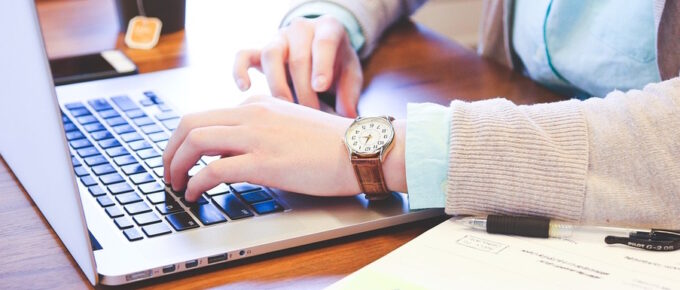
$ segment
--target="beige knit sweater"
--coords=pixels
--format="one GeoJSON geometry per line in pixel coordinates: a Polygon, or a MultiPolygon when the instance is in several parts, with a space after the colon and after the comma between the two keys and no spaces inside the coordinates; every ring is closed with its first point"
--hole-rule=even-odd
{"type": "MultiPolygon", "coordinates": [[[[680,106],[680,77],[649,85],[643,89],[626,92],[613,91],[603,99],[595,98],[584,101],[573,100],[555,103],[526,106],[518,106],[505,99],[495,99],[470,103],[455,101],[451,102],[450,151],[446,212],[450,214],[482,214],[495,213],[519,215],[537,215],[588,224],[671,228],[680,229],[680,106]]],[[[361,53],[369,54],[383,30],[397,19],[413,12],[423,1],[370,0],[366,1],[333,0],[351,11],[358,19],[367,38],[367,45],[361,53]]]]}

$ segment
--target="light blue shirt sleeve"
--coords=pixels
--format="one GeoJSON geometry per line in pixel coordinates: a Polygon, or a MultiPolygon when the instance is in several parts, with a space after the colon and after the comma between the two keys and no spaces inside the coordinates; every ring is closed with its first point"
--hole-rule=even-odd
{"type": "Polygon", "coordinates": [[[447,176],[449,161],[450,108],[432,103],[408,103],[407,108],[407,125],[405,141],[405,157],[406,177],[410,209],[437,208],[445,208],[447,187],[447,176]]]}
{"type": "Polygon", "coordinates": [[[324,15],[328,15],[333,17],[343,24],[347,32],[351,44],[355,51],[358,51],[362,48],[366,41],[360,25],[358,21],[350,11],[340,5],[330,2],[318,1],[303,4],[288,13],[281,23],[281,27],[289,25],[292,19],[299,17],[314,18],[324,15]]]}

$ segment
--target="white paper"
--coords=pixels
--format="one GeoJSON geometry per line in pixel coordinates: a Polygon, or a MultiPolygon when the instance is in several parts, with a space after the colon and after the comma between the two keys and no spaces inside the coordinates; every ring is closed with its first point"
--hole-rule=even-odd
{"type": "Polygon", "coordinates": [[[533,289],[680,289],[680,252],[652,252],[621,245],[606,245],[603,238],[609,234],[627,236],[629,230],[606,228],[591,228],[578,230],[568,239],[542,239],[488,234],[482,231],[467,228],[450,219],[426,232],[412,241],[336,283],[329,289],[533,289]]]}

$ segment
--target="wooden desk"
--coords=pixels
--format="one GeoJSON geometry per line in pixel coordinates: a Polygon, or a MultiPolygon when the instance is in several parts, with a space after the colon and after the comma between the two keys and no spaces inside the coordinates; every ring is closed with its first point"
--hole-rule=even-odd
{"type": "MultiPolygon", "coordinates": [[[[389,31],[372,58],[365,62],[365,90],[360,106],[363,114],[387,113],[404,117],[406,102],[430,101],[445,104],[455,98],[474,100],[502,96],[519,103],[549,102],[561,99],[520,75],[480,58],[473,52],[409,22],[403,22],[389,31]]],[[[223,37],[223,28],[244,21],[254,21],[252,15],[234,9],[257,9],[261,1],[241,1],[238,8],[227,5],[229,1],[189,1],[187,20],[187,30],[163,36],[156,49],[145,51],[127,49],[122,43],[112,1],[88,1],[84,0],[56,1],[39,1],[39,10],[49,55],[55,57],[115,48],[122,49],[137,63],[142,73],[182,66],[189,64],[198,66],[230,61],[236,49],[244,47],[260,47],[276,32],[275,28],[286,8],[287,1],[267,2],[268,12],[259,11],[257,22],[266,33],[253,36],[247,31],[231,31],[234,37],[223,37]],[[228,17],[214,17],[221,9],[228,17]]],[[[139,284],[134,286],[153,288],[185,287],[200,288],[223,286],[246,288],[261,287],[320,288],[330,284],[393,250],[436,224],[438,220],[430,220],[297,248],[139,284]]],[[[0,167],[0,289],[21,287],[79,289],[91,286],[3,160],[0,167]]],[[[225,81],[231,81],[230,73],[225,73],[225,81]]]]}

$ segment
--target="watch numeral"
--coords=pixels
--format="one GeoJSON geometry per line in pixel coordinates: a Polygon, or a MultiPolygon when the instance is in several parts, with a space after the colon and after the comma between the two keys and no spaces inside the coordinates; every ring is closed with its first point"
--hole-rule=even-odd
{"type": "Polygon", "coordinates": [[[387,129],[382,129],[382,133],[386,133],[387,129]]]}

